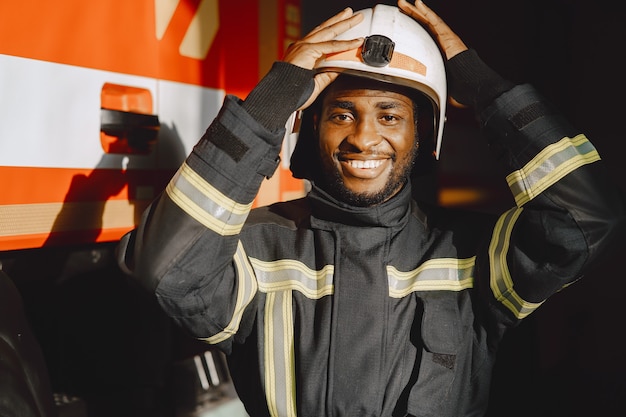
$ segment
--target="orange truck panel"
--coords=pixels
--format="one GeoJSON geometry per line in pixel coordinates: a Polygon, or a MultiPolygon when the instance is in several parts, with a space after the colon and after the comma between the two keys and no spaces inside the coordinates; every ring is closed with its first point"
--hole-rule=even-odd
{"type": "MultiPolygon", "coordinates": [[[[216,114],[226,93],[244,98],[276,59],[280,58],[286,46],[300,36],[300,0],[264,0],[241,2],[221,0],[59,0],[55,2],[22,0],[1,2],[0,7],[0,114],[4,115],[0,128],[0,252],[46,246],[114,241],[135,225],[141,212],[162,189],[216,114]]],[[[296,197],[303,193],[303,183],[292,178],[287,165],[283,163],[274,177],[263,186],[257,204],[296,197]]]]}

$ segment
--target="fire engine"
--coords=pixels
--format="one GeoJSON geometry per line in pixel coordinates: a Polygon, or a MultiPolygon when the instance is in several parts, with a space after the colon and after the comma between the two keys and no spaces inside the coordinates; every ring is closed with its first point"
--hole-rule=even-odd
{"type": "MultiPolygon", "coordinates": [[[[223,0],[60,0],[53,2],[25,0],[0,4],[0,191],[0,269],[9,274],[21,290],[27,315],[40,342],[60,410],[74,399],[89,416],[117,407],[142,403],[159,403],[161,392],[178,392],[173,385],[192,387],[174,398],[172,407],[192,406],[218,398],[229,400],[227,378],[220,355],[175,341],[180,337],[166,325],[146,331],[156,321],[145,316],[152,306],[130,287],[113,262],[116,241],[137,224],[140,214],[162,189],[217,113],[226,93],[244,98],[290,42],[300,37],[300,0],[254,0],[243,2],[223,0]],[[198,395],[188,401],[189,391],[198,395]]],[[[292,178],[286,163],[264,184],[255,204],[297,197],[305,192],[302,182],[292,178]]],[[[134,409],[136,415],[149,404],[134,409]]]]}

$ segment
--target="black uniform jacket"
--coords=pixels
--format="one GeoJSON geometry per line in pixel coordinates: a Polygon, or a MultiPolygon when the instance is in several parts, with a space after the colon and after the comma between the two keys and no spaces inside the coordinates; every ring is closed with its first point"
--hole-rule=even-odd
{"type": "Polygon", "coordinates": [[[166,312],[193,335],[226,351],[237,390],[250,416],[424,416],[440,417],[479,416],[484,414],[495,353],[505,329],[532,313],[551,295],[580,278],[590,264],[624,228],[624,205],[603,168],[599,155],[587,138],[550,109],[532,87],[523,84],[504,92],[480,109],[479,120],[492,147],[497,148],[516,204],[498,216],[464,213],[416,203],[411,197],[410,185],[384,204],[369,208],[352,208],[334,200],[315,186],[305,198],[250,210],[262,180],[273,173],[278,161],[284,129],[267,129],[267,114],[288,116],[296,107],[309,83],[299,81],[310,76],[306,71],[277,64],[257,89],[278,100],[289,88],[298,92],[274,107],[254,108],[228,96],[222,110],[163,193],[145,213],[140,226],[121,241],[120,262],[155,295],[166,312]]]}

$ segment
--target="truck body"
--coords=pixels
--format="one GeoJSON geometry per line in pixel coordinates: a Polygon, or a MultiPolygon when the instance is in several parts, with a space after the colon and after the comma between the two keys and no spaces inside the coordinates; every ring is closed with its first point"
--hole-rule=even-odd
{"type": "MultiPolygon", "coordinates": [[[[136,225],[142,212],[164,187],[211,122],[228,93],[244,99],[275,60],[280,58],[286,46],[300,37],[300,0],[255,0],[240,2],[221,0],[60,0],[56,2],[24,0],[0,4],[0,268],[15,281],[45,358],[53,388],[59,396],[60,415],[67,398],[79,398],[83,415],[96,416],[125,407],[129,415],[140,415],[151,407],[162,411],[150,415],[171,415],[164,410],[194,409],[199,403],[233,398],[222,357],[176,333],[148,299],[129,284],[114,263],[115,242],[136,225]],[[188,387],[185,393],[174,386],[188,387]]],[[[263,185],[255,205],[302,196],[305,184],[292,178],[285,162],[263,185]]]]}
{"type": "MultiPolygon", "coordinates": [[[[273,60],[278,59],[285,43],[299,36],[299,4],[294,0],[253,1],[244,3],[213,0],[99,1],[87,3],[76,0],[63,0],[54,4],[32,0],[5,2],[0,8],[0,115],[0,176],[3,180],[3,191],[0,195],[0,250],[14,250],[62,244],[78,244],[116,240],[136,224],[138,215],[163,187],[216,114],[226,93],[244,98],[273,60]]],[[[283,198],[283,193],[297,192],[301,184],[282,178],[283,168],[259,198],[264,201],[283,198]]]]}

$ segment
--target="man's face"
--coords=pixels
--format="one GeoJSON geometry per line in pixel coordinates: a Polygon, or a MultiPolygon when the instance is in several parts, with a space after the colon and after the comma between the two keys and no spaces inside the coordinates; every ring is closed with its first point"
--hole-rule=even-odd
{"type": "Polygon", "coordinates": [[[371,206],[385,201],[397,193],[406,182],[411,171],[417,148],[413,101],[403,93],[349,85],[331,86],[325,95],[320,113],[316,121],[319,137],[320,154],[324,176],[324,188],[339,200],[358,206],[371,206]]]}

